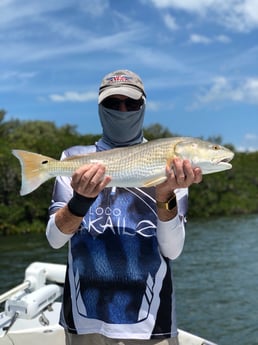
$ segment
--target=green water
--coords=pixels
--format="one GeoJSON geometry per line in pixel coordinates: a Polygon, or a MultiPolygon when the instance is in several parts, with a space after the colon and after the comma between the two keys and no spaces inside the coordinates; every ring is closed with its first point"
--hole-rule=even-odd
{"type": "Polygon", "coordinates": [[[221,345],[258,345],[258,215],[255,216],[230,218],[224,219],[222,218],[205,222],[189,222],[187,229],[187,234],[184,252],[174,264],[177,289],[177,305],[179,326],[189,331],[200,335],[221,345]]]}
{"type": "MultiPolygon", "coordinates": [[[[222,218],[199,222],[188,221],[185,247],[183,253],[173,264],[177,295],[177,304],[178,326],[183,329],[198,335],[222,345],[258,345],[258,215],[231,218],[222,218]]],[[[0,238],[0,274],[1,282],[0,293],[22,282],[24,275],[24,269],[33,261],[44,261],[56,263],[66,263],[66,254],[67,248],[56,250],[50,248],[43,233],[42,235],[29,235],[0,238]]]]}

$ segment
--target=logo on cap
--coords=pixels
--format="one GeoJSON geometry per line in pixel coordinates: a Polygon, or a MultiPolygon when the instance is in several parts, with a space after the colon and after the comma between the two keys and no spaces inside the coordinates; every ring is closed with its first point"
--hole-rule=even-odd
{"type": "Polygon", "coordinates": [[[129,76],[124,74],[125,75],[114,75],[110,77],[106,78],[106,79],[109,83],[118,82],[131,82],[133,78],[129,76]]]}

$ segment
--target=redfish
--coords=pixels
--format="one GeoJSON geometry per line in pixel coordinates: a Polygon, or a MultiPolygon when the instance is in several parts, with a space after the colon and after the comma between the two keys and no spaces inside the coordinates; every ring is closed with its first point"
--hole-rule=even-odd
{"type": "Polygon", "coordinates": [[[106,175],[110,176],[112,179],[108,186],[125,187],[147,187],[154,186],[163,182],[166,180],[166,166],[172,167],[172,162],[175,157],[189,160],[193,167],[200,167],[204,175],[233,168],[229,162],[233,159],[234,153],[226,147],[206,141],[189,137],[173,137],[150,141],[145,143],[123,148],[117,148],[109,150],[81,155],[72,156],[60,161],[43,155],[22,150],[12,150],[12,152],[20,161],[22,173],[22,182],[20,194],[25,195],[30,193],[36,189],[42,184],[49,179],[58,176],[71,176],[76,169],[85,164],[100,163],[104,165],[106,169],[106,175]]]}

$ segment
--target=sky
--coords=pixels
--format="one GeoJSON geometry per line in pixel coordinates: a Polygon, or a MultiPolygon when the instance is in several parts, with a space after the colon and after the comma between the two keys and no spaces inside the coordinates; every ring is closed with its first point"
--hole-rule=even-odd
{"type": "Polygon", "coordinates": [[[145,127],[158,123],[176,135],[199,137],[207,138],[221,136],[223,144],[232,144],[239,151],[258,151],[258,0],[122,0],[66,0],[52,1],[30,0],[0,0],[1,19],[0,24],[0,109],[4,109],[7,113],[5,120],[11,119],[53,121],[58,127],[66,124],[75,125],[80,134],[101,134],[102,130],[99,122],[97,100],[99,86],[104,75],[118,69],[129,69],[140,75],[143,81],[147,95],[147,105],[144,124],[145,127]]]}

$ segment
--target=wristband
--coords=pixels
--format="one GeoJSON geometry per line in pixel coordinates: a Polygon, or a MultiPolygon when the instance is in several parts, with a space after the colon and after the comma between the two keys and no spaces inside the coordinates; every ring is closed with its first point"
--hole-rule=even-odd
{"type": "Polygon", "coordinates": [[[67,205],[69,210],[72,214],[76,216],[81,217],[85,216],[85,215],[97,197],[93,198],[91,198],[85,197],[75,192],[72,198],[70,200],[67,205]]]}

